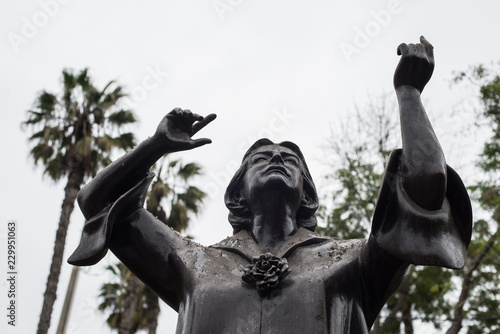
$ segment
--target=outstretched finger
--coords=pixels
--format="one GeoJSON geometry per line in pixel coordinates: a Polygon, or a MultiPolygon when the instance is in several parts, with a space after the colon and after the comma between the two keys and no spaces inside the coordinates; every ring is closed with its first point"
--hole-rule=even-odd
{"type": "Polygon", "coordinates": [[[192,132],[193,135],[203,128],[204,127],[211,122],[216,118],[216,114],[210,114],[200,120],[194,124],[193,123],[192,132]]]}
{"type": "Polygon", "coordinates": [[[433,61],[434,59],[434,55],[433,50],[434,48],[430,42],[423,36],[421,36],[420,39],[420,43],[425,46],[426,52],[428,56],[429,60],[433,61]]]}
{"type": "Polygon", "coordinates": [[[409,49],[407,44],[405,43],[403,43],[399,45],[397,49],[397,55],[406,55],[408,53],[408,49],[409,49]]]}

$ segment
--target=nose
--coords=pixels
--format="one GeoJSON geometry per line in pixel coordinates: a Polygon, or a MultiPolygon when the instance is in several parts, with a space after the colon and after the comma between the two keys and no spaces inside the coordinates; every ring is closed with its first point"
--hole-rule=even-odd
{"type": "Polygon", "coordinates": [[[280,153],[278,152],[277,152],[273,154],[270,160],[270,163],[273,163],[284,164],[284,161],[280,153]]]}

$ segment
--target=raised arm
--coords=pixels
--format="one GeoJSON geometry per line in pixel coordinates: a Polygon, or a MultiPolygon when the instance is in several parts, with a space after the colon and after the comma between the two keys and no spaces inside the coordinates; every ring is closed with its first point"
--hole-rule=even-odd
{"type": "Polygon", "coordinates": [[[166,153],[192,149],[210,143],[210,138],[192,139],[192,136],[217,117],[214,113],[204,117],[194,114],[189,111],[176,108],[165,116],[160,122],[154,135],[145,140],[130,152],[111,164],[103,170],[81,190],[78,196],[78,202],[85,217],[89,219],[98,213],[145,177],[152,165],[166,153]]]}
{"type": "Polygon", "coordinates": [[[443,152],[422,104],[420,96],[425,86],[431,77],[434,67],[433,46],[422,36],[419,44],[401,44],[397,51],[401,58],[394,75],[394,84],[398,99],[400,110],[400,116],[403,146],[403,151],[401,165],[401,170],[403,178],[403,187],[412,200],[425,209],[430,210],[440,209],[446,194],[446,164],[443,152]]]}
{"type": "Polygon", "coordinates": [[[394,263],[407,264],[442,266],[455,269],[461,268],[465,265],[466,249],[471,239],[472,212],[467,191],[460,178],[452,168],[446,165],[444,155],[421,102],[420,96],[434,69],[433,46],[421,36],[419,44],[402,44],[397,48],[401,58],[394,76],[394,83],[400,107],[400,114],[403,145],[403,149],[394,151],[389,159],[373,217],[371,241],[367,243],[367,260],[363,261],[368,267],[366,279],[370,280],[370,273],[393,267],[394,263]]]}
{"type": "MultiPolygon", "coordinates": [[[[82,238],[80,244],[67,261],[74,265],[93,265],[103,258],[111,246],[124,262],[130,262],[131,267],[136,268],[141,266],[141,259],[137,260],[137,244],[132,241],[124,242],[126,237],[116,237],[127,231],[137,236],[141,233],[151,239],[157,237],[156,229],[160,229],[171,236],[171,244],[167,247],[175,247],[174,243],[180,237],[175,237],[175,233],[162,224],[157,224],[154,219],[133,219],[119,228],[114,228],[132,215],[143,215],[147,212],[142,209],[147,189],[152,178],[152,174],[148,173],[149,169],[165,153],[192,149],[210,143],[210,139],[191,139],[193,135],[216,117],[212,114],[204,118],[187,110],[175,109],[162,119],[154,135],[143,142],[133,150],[104,169],[88,184],[81,190],[78,196],[79,205],[87,220],[82,232],[82,238]],[[140,228],[136,225],[139,221],[143,223],[140,228]],[[133,231],[132,225],[139,229],[133,231]]],[[[161,262],[163,258],[157,254],[157,260],[161,262]]]]}

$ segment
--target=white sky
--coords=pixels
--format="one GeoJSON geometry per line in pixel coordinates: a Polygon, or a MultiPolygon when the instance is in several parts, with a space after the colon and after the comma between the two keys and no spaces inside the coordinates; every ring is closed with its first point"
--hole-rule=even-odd
{"type": "MultiPolygon", "coordinates": [[[[195,160],[204,166],[205,177],[199,180],[199,186],[211,194],[202,215],[198,217],[189,233],[203,244],[215,243],[231,233],[222,197],[225,187],[247,147],[260,137],[269,137],[275,141],[292,140],[302,148],[317,184],[324,171],[321,162],[322,146],[329,133],[329,128],[353,109],[354,101],[361,106],[369,94],[375,95],[392,90],[392,76],[397,63],[396,48],[400,42],[415,43],[422,34],[435,46],[436,66],[433,78],[423,94],[431,118],[441,120],[435,126],[451,165],[467,178],[473,162],[472,154],[481,144],[479,139],[468,134],[455,136],[465,120],[446,118],[456,105],[467,107],[474,92],[458,87],[449,88],[452,71],[466,69],[469,65],[497,61],[500,56],[498,13],[500,9],[499,1],[305,1],[221,0],[165,1],[69,0],[11,1],[2,0],[0,4],[0,95],[2,119],[0,130],[4,158],[1,167],[0,200],[1,272],[6,273],[6,224],[10,219],[18,222],[18,327],[7,326],[5,314],[0,314],[2,333],[33,333],[36,329],[49,267],[65,182],[53,184],[48,178],[44,179],[28,157],[27,134],[19,127],[40,89],[58,92],[61,69],[89,67],[99,86],[115,78],[132,93],[131,102],[141,121],[136,132],[140,140],[152,134],[162,116],[175,107],[188,108],[200,114],[217,113],[219,118],[197,135],[212,138],[213,144],[181,155],[185,161],[195,160]],[[348,44],[357,49],[348,58],[341,50],[348,44]],[[225,7],[227,11],[216,10],[216,4],[225,7]],[[370,35],[363,40],[360,31],[370,35]],[[149,76],[152,71],[157,73],[156,78],[149,76]]],[[[96,311],[98,288],[107,277],[104,267],[116,260],[108,255],[99,265],[84,270],[80,278],[68,333],[109,333],[103,317],[96,311]]],[[[71,268],[64,262],[50,333],[55,333],[71,268]]],[[[83,219],[79,210],[75,210],[68,234],[65,260],[78,244],[83,219]]],[[[176,314],[164,307],[161,316],[159,333],[174,333],[176,314]]],[[[5,279],[0,276],[0,309],[5,310],[7,303],[5,279]]]]}

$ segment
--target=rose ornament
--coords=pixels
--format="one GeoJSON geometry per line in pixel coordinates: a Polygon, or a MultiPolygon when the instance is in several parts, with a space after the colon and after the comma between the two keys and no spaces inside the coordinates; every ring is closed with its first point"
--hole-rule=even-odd
{"type": "Polygon", "coordinates": [[[291,271],[286,258],[280,258],[268,253],[252,257],[252,265],[247,265],[244,269],[244,273],[242,277],[243,281],[250,284],[255,284],[256,288],[262,293],[266,294],[280,283],[291,271]]]}

